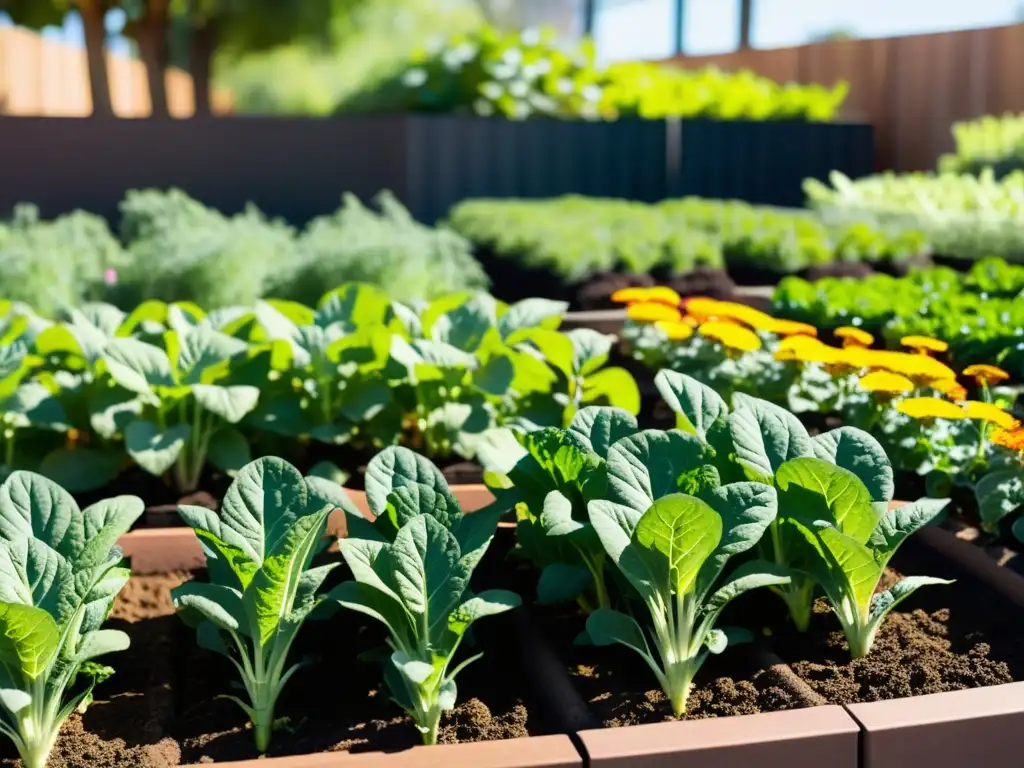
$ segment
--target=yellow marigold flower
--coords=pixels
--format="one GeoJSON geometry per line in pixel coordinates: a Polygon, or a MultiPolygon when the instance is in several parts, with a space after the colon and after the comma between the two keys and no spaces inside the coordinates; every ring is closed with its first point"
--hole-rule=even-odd
{"type": "Polygon", "coordinates": [[[772,323],[766,330],[777,335],[785,337],[800,336],[816,337],[818,332],[816,328],[809,324],[796,321],[775,319],[772,323]]]}
{"type": "Polygon", "coordinates": [[[704,337],[714,340],[731,349],[747,352],[754,351],[761,348],[761,340],[755,333],[748,329],[729,322],[724,322],[717,320],[711,320],[700,325],[698,330],[704,337]]]}
{"type": "Polygon", "coordinates": [[[677,292],[670,288],[663,286],[639,287],[621,289],[613,293],[611,297],[612,301],[620,303],[650,302],[663,304],[677,308],[681,302],[681,298],[677,292]]]}
{"type": "Polygon", "coordinates": [[[1004,370],[992,365],[982,364],[970,365],[963,371],[964,375],[974,378],[979,385],[989,385],[998,383],[1006,380],[1010,378],[1009,374],[1004,370]]]}
{"type": "Polygon", "coordinates": [[[778,322],[768,314],[748,306],[731,302],[718,302],[718,316],[738,320],[748,325],[755,330],[770,330],[773,325],[778,322]]]}
{"type": "Polygon", "coordinates": [[[882,371],[874,371],[859,379],[859,384],[868,391],[886,394],[900,394],[912,391],[915,387],[912,381],[903,375],[882,371]]]}
{"type": "Polygon", "coordinates": [[[679,321],[681,316],[679,310],[661,303],[646,302],[631,304],[627,307],[627,317],[638,322],[653,322],[664,321],[675,322],[679,321]]]}
{"type": "Polygon", "coordinates": [[[930,385],[932,388],[944,394],[950,399],[956,401],[962,401],[966,399],[967,395],[966,389],[957,382],[956,379],[946,378],[935,380],[930,385]]]}
{"type": "Polygon", "coordinates": [[[947,351],[950,346],[946,342],[926,336],[910,335],[901,338],[900,343],[904,346],[911,348],[920,353],[925,354],[929,352],[942,353],[947,351]]]}
{"type": "Polygon", "coordinates": [[[695,297],[685,300],[684,307],[686,313],[702,321],[717,316],[719,301],[704,297],[695,297]]]}
{"type": "Polygon", "coordinates": [[[668,339],[680,341],[690,338],[694,332],[694,328],[688,323],[681,321],[663,321],[656,321],[656,326],[665,333],[668,339]]]}
{"type": "Polygon", "coordinates": [[[999,445],[1012,451],[1024,452],[1024,428],[1017,427],[1010,429],[997,429],[988,437],[993,444],[999,445]]]}
{"type": "Polygon", "coordinates": [[[942,399],[931,397],[920,397],[901,400],[896,406],[898,411],[918,420],[941,418],[949,420],[963,420],[966,416],[964,410],[959,406],[942,399]]]}
{"type": "Polygon", "coordinates": [[[838,338],[842,339],[844,347],[870,347],[874,340],[874,336],[866,331],[856,327],[850,326],[845,326],[837,329],[834,333],[838,338]]]}
{"type": "Polygon", "coordinates": [[[695,329],[700,325],[700,321],[696,318],[691,315],[682,315],[680,322],[684,323],[695,329]]]}
{"type": "Polygon", "coordinates": [[[1014,429],[1020,426],[1020,422],[1007,412],[999,407],[989,403],[980,401],[968,401],[962,405],[968,418],[990,422],[1004,429],[1014,429]]]}

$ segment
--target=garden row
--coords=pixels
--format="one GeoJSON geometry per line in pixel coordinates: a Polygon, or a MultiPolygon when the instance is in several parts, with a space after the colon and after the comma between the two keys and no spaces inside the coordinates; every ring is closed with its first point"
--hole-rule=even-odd
{"type": "Polygon", "coordinates": [[[984,738],[990,764],[1009,767],[1019,757],[1021,685],[1024,657],[1018,626],[1024,595],[974,577],[968,559],[939,557],[928,529],[943,518],[947,498],[899,504],[894,472],[879,442],[850,426],[813,436],[784,408],[738,393],[729,402],[691,377],[664,371],[656,379],[677,428],[644,430],[626,410],[585,406],[564,427],[493,429],[480,453],[493,494],[483,505],[448,485],[437,466],[406,448],[387,448],[368,462],[364,495],[348,492],[330,479],[304,476],[282,458],[261,458],[240,469],[216,510],[183,504],[179,512],[190,528],[125,533],[144,511],[141,499],[121,495],[81,509],[65,490],[37,474],[15,471],[0,488],[0,562],[5,562],[0,641],[6,674],[0,725],[29,768],[43,768],[51,751],[60,765],[119,768],[233,760],[265,753],[345,766],[346,755],[311,757],[313,752],[370,752],[361,759],[408,766],[450,761],[480,768],[583,765],[567,734],[577,734],[590,764],[647,765],[690,757],[712,765],[830,760],[836,765],[886,768],[910,757],[938,766],[959,765],[984,738]],[[133,576],[115,542],[127,548],[133,576]]]}
{"type": "MultiPolygon", "coordinates": [[[[1012,521],[1014,533],[1024,542],[1024,524],[1018,514],[1024,504],[1024,428],[1015,409],[1019,387],[1002,386],[1012,377],[1008,371],[991,363],[1019,362],[1021,349],[1006,348],[987,362],[975,362],[959,372],[942,362],[951,346],[940,338],[916,334],[899,325],[887,326],[886,334],[897,332],[888,349],[875,347],[875,337],[858,324],[854,313],[850,325],[830,328],[833,346],[822,340],[816,327],[800,321],[779,319],[750,307],[702,298],[682,300],[667,288],[625,290],[616,297],[630,304],[623,336],[632,354],[653,372],[667,368],[687,373],[725,396],[734,393],[759,396],[793,412],[809,425],[854,427],[872,435],[891,459],[901,488],[925,490],[929,496],[954,496],[955,510],[990,534],[1006,533],[1012,521]]],[[[1017,340],[1024,333],[1019,319],[1010,325],[1017,340]]],[[[1015,369],[1018,380],[1024,371],[1015,369]]]]}
{"type": "Polygon", "coordinates": [[[177,190],[130,191],[120,205],[120,227],[116,237],[102,218],[80,210],[45,222],[32,205],[18,208],[12,220],[0,226],[0,260],[6,277],[0,298],[28,303],[40,312],[51,315],[88,301],[105,300],[129,311],[146,298],[194,302],[209,309],[252,304],[264,295],[314,304],[328,287],[356,281],[385,286],[395,300],[430,299],[444,293],[487,287],[487,277],[473,257],[468,243],[448,230],[431,228],[415,222],[395,198],[386,192],[378,196],[380,214],[363,206],[355,197],[347,194],[338,212],[313,219],[301,232],[268,217],[252,206],[235,216],[225,216],[177,190]]]}
{"type": "Polygon", "coordinates": [[[829,89],[819,85],[780,84],[746,70],[730,74],[712,67],[694,71],[650,62],[621,62],[604,67],[597,64],[594,45],[588,40],[569,49],[558,44],[556,29],[533,29],[509,32],[485,26],[468,34],[462,34],[415,53],[409,63],[394,77],[344,101],[338,112],[400,113],[419,112],[494,115],[517,120],[541,116],[572,119],[609,120],[634,117],[649,119],[682,118],[710,118],[718,120],[793,120],[828,121],[835,118],[849,91],[845,81],[829,89]]]}
{"type": "MultiPolygon", "coordinates": [[[[812,212],[750,205],[741,202],[686,198],[653,204],[572,196],[550,200],[470,200],[453,207],[446,224],[473,243],[497,285],[508,291],[537,290],[537,280],[546,277],[544,295],[559,295],[586,305],[608,300],[608,289],[603,296],[591,282],[607,283],[607,273],[618,273],[636,283],[648,276],[685,279],[694,270],[728,268],[728,275],[718,275],[719,290],[729,292],[731,278],[746,284],[773,283],[780,277],[837,262],[866,261],[892,269],[928,255],[926,240],[916,231],[893,234],[860,224],[828,228],[812,212]],[[578,290],[571,286],[585,284],[578,290]]],[[[702,285],[683,293],[707,293],[710,286],[702,285]]]]}
{"type": "Polygon", "coordinates": [[[206,312],[194,304],[145,301],[129,314],[103,303],[86,304],[53,321],[8,301],[0,328],[0,412],[3,422],[0,451],[4,476],[15,469],[37,470],[78,494],[114,487],[143,495],[150,506],[170,504],[198,489],[220,495],[210,472],[233,473],[257,455],[280,455],[315,473],[337,479],[341,470],[358,469],[379,447],[408,444],[441,463],[474,457],[477,444],[490,427],[511,424],[530,429],[563,425],[583,405],[604,403],[637,412],[640,400],[634,380],[624,370],[606,366],[613,338],[586,329],[558,332],[565,304],[543,299],[528,299],[509,306],[484,293],[450,295],[430,303],[401,304],[365,284],[348,284],[326,294],[314,307],[275,299],[206,312]]]}
{"type": "Polygon", "coordinates": [[[955,152],[941,157],[939,163],[939,170],[957,173],[979,173],[986,168],[991,168],[999,175],[1004,175],[1014,170],[1024,169],[1024,115],[1007,114],[1000,117],[986,116],[974,120],[955,123],[952,130],[955,141],[955,152]]]}

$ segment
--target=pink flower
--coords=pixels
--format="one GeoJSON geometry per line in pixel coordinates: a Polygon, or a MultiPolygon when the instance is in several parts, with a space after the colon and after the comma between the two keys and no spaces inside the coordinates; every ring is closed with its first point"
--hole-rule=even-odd
{"type": "Polygon", "coordinates": [[[117,272],[115,268],[110,267],[105,269],[103,277],[104,283],[108,286],[114,286],[117,282],[117,272]]]}

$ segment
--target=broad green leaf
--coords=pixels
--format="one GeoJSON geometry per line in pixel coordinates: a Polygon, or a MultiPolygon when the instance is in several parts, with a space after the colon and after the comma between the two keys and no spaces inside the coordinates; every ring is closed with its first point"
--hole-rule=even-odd
{"type": "Polygon", "coordinates": [[[537,586],[537,602],[542,605],[551,605],[574,600],[592,586],[593,580],[590,571],[583,567],[574,566],[559,562],[548,564],[542,571],[537,586]]]}
{"type": "Polygon", "coordinates": [[[1024,504],[1024,473],[1019,469],[999,469],[984,475],[975,486],[975,494],[978,504],[982,528],[989,533],[998,532],[1000,522],[1007,516],[1013,513],[1024,504]]]}
{"type": "Polygon", "coordinates": [[[36,680],[49,665],[59,649],[61,641],[60,632],[52,617],[44,610],[31,606],[8,603],[0,603],[0,662],[14,670],[18,670],[30,680],[36,680]]]}
{"type": "Polygon", "coordinates": [[[457,636],[462,636],[472,623],[481,618],[499,614],[518,607],[521,601],[518,595],[507,590],[491,589],[480,593],[470,598],[457,607],[450,615],[447,623],[448,629],[457,636]]]}
{"type": "Polygon", "coordinates": [[[461,553],[454,537],[441,523],[429,516],[421,515],[410,521],[399,531],[391,548],[395,568],[394,575],[403,604],[410,613],[423,616],[428,627],[443,626],[452,610],[460,601],[468,585],[471,569],[460,562],[461,553]]]}
{"type": "Polygon", "coordinates": [[[119,433],[123,433],[129,424],[142,415],[143,405],[136,394],[119,387],[110,387],[105,389],[89,402],[89,413],[90,425],[97,434],[106,439],[111,439],[119,433]]]}
{"type": "Polygon", "coordinates": [[[762,400],[737,394],[735,398],[735,407],[729,417],[729,426],[737,459],[750,475],[749,479],[769,483],[783,463],[794,458],[814,456],[813,445],[805,429],[796,417],[784,409],[762,400]]]}
{"type": "Polygon", "coordinates": [[[812,439],[814,454],[817,458],[831,462],[853,473],[862,481],[869,492],[873,501],[891,501],[894,491],[893,471],[885,450],[870,434],[856,428],[844,426],[816,436],[812,439]]]}
{"type": "MultiPolygon", "coordinates": [[[[869,605],[883,570],[876,562],[870,549],[858,541],[830,526],[816,528],[816,532],[848,586],[849,591],[862,615],[861,619],[866,619],[869,605]]],[[[831,594],[832,584],[821,584],[831,594]]]]}
{"type": "Polygon", "coordinates": [[[515,365],[511,357],[506,354],[493,356],[485,365],[473,373],[473,384],[486,394],[496,397],[502,397],[507,394],[515,377],[515,365]]]}
{"type": "Polygon", "coordinates": [[[599,609],[588,615],[586,627],[588,635],[593,643],[598,646],[607,646],[617,643],[627,646],[648,659],[652,659],[650,649],[642,629],[635,619],[618,611],[607,609],[599,609]]]}
{"type": "Polygon", "coordinates": [[[632,507],[639,512],[645,512],[655,500],[679,490],[679,478],[686,473],[695,470],[701,465],[705,448],[695,436],[673,431],[646,430],[619,440],[609,449],[607,463],[609,493],[612,500],[632,507]]]}
{"type": "Polygon", "coordinates": [[[753,482],[738,482],[705,491],[701,496],[722,518],[722,535],[718,546],[702,567],[698,579],[697,596],[705,595],[721,574],[728,559],[733,556],[748,551],[758,543],[778,514],[778,501],[776,491],[773,487],[753,482]]]}
{"type": "Polygon", "coordinates": [[[675,594],[687,594],[691,589],[704,562],[717,548],[721,539],[723,526],[721,516],[709,505],[697,498],[680,494],[672,494],[655,501],[639,520],[634,535],[636,541],[640,546],[660,552],[667,560],[673,580],[673,590],[675,594]]]}
{"type": "Polygon", "coordinates": [[[449,507],[453,509],[459,508],[458,504],[450,492],[444,477],[436,466],[426,458],[403,447],[389,447],[377,454],[368,464],[365,479],[365,486],[368,504],[375,517],[384,514],[387,504],[387,497],[396,488],[411,484],[418,483],[429,487],[446,497],[449,507]]]}
{"type": "Polygon", "coordinates": [[[450,504],[451,496],[438,491],[435,487],[420,483],[410,483],[395,488],[387,497],[385,515],[391,522],[396,532],[414,517],[423,514],[432,516],[447,529],[453,531],[463,516],[460,508],[450,504]]]}
{"type": "Polygon", "coordinates": [[[317,462],[309,471],[307,482],[310,477],[317,478],[321,478],[339,486],[344,486],[350,477],[350,473],[343,470],[331,461],[324,460],[317,462]]]}
{"type": "Polygon", "coordinates": [[[579,436],[584,444],[601,458],[607,458],[609,450],[614,443],[623,438],[631,436],[639,430],[636,418],[629,412],[616,408],[589,406],[578,411],[573,418],[568,430],[579,436]]]}
{"type": "Polygon", "coordinates": [[[602,369],[588,376],[584,383],[583,403],[607,406],[618,408],[635,415],[639,412],[641,403],[639,390],[635,380],[629,372],[623,368],[612,367],[602,369]]]}
{"type": "Polygon", "coordinates": [[[340,324],[347,334],[358,328],[387,322],[390,305],[388,297],[377,287],[364,283],[350,283],[328,292],[319,300],[315,321],[320,326],[340,324]]]}
{"type": "Polygon", "coordinates": [[[540,298],[528,298],[512,304],[499,318],[498,324],[502,339],[506,341],[511,334],[522,328],[543,327],[554,330],[562,316],[569,307],[568,303],[540,298]]]}
{"type": "Polygon", "coordinates": [[[574,377],[576,370],[574,364],[575,353],[573,344],[567,335],[556,331],[539,328],[525,328],[512,333],[505,341],[511,346],[522,346],[536,350],[549,365],[560,371],[568,378],[574,377]]]}
{"type": "Polygon", "coordinates": [[[580,376],[590,376],[607,362],[614,337],[588,328],[577,328],[566,334],[572,346],[573,352],[573,371],[580,376]]]}
{"type": "Polygon", "coordinates": [[[93,450],[86,448],[59,448],[46,455],[39,466],[39,472],[72,493],[83,493],[101,489],[113,481],[120,472],[124,454],[93,450]]]}
{"type": "Polygon", "coordinates": [[[115,381],[126,389],[141,394],[151,394],[154,387],[173,387],[176,383],[172,373],[170,360],[165,352],[156,346],[131,338],[113,338],[107,345],[104,354],[104,360],[110,374],[115,381]]]}
{"type": "Polygon", "coordinates": [[[629,545],[642,514],[632,507],[605,500],[594,500],[588,503],[588,514],[592,525],[600,540],[605,551],[614,563],[618,563],[623,552],[629,545]]]}
{"type": "Polygon", "coordinates": [[[195,384],[192,388],[192,392],[198,403],[206,410],[222,418],[230,424],[236,424],[256,407],[260,392],[259,388],[244,385],[228,386],[205,384],[195,384]]]}
{"type": "Polygon", "coordinates": [[[863,483],[850,471],[816,458],[798,458],[786,462],[779,467],[775,478],[779,494],[779,505],[784,516],[800,518],[807,526],[821,519],[837,527],[841,532],[862,544],[867,542],[877,522],[877,516],[869,493],[863,483]]]}
{"type": "MultiPolygon", "coordinates": [[[[415,340],[412,344],[413,349],[426,366],[433,367],[437,369],[463,369],[472,370],[476,368],[476,358],[470,354],[450,344],[436,340],[415,340]]],[[[424,364],[417,364],[414,370],[419,371],[424,368],[424,364]]]]}
{"type": "Polygon", "coordinates": [[[84,522],[78,506],[70,494],[54,482],[31,472],[16,471],[12,473],[0,488],[0,538],[17,547],[19,552],[26,552],[33,542],[44,544],[69,560],[76,558],[86,544],[84,522]]]}
{"type": "MultiPolygon", "coordinates": [[[[121,495],[102,500],[82,510],[84,545],[76,556],[74,564],[77,569],[93,567],[109,560],[120,536],[124,535],[141,516],[144,510],[144,502],[138,497],[127,495],[121,495]]],[[[120,591],[119,586],[111,596],[120,591]]]]}
{"type": "Polygon", "coordinates": [[[487,332],[497,326],[496,308],[495,299],[486,293],[478,293],[469,300],[439,317],[432,325],[431,336],[434,340],[446,343],[462,351],[472,353],[479,349],[487,332]]]}
{"type": "Polygon", "coordinates": [[[584,527],[583,523],[573,519],[572,502],[557,490],[552,490],[545,498],[539,521],[549,536],[561,536],[573,534],[581,531],[584,527]]]}
{"type": "Polygon", "coordinates": [[[909,576],[902,579],[887,590],[877,594],[871,599],[868,621],[875,622],[880,622],[888,612],[892,610],[895,606],[922,586],[935,585],[950,585],[954,581],[932,577],[920,576],[909,576]]]}
{"type": "Polygon", "coordinates": [[[247,633],[245,614],[241,595],[235,590],[228,587],[216,584],[189,581],[172,590],[171,596],[176,609],[190,625],[198,626],[198,622],[190,618],[189,613],[212,623],[220,629],[231,632],[247,633]]]}
{"type": "Polygon", "coordinates": [[[213,435],[210,441],[207,453],[207,459],[214,466],[226,473],[233,474],[252,461],[249,441],[239,430],[232,427],[221,427],[213,435]]]}
{"type": "Polygon", "coordinates": [[[664,401],[677,416],[677,429],[697,435],[701,440],[706,442],[708,432],[714,424],[723,422],[728,418],[729,410],[725,402],[714,390],[684,374],[669,370],[662,370],[655,377],[655,386],[664,401]]]}
{"type": "Polygon", "coordinates": [[[328,594],[328,598],[336,601],[344,607],[367,615],[384,624],[394,634],[403,639],[410,637],[413,631],[409,616],[399,600],[371,585],[356,581],[347,581],[332,589],[328,594]]]}
{"type": "Polygon", "coordinates": [[[897,508],[888,510],[880,517],[871,534],[868,543],[879,566],[884,567],[900,545],[907,537],[926,526],[936,524],[944,518],[950,499],[939,499],[923,498],[914,502],[902,505],[897,508]]]}
{"type": "Polygon", "coordinates": [[[145,420],[135,420],[125,430],[125,449],[134,462],[151,474],[159,476],[173,466],[190,435],[191,429],[188,424],[180,424],[161,431],[158,425],[153,422],[145,420]]]}
{"type": "Polygon", "coordinates": [[[755,560],[744,563],[734,571],[724,585],[714,592],[705,603],[706,609],[710,611],[721,611],[727,603],[739,595],[756,588],[768,586],[776,586],[791,583],[791,572],[785,566],[760,560],[755,560]]]}
{"type": "Polygon", "coordinates": [[[28,382],[20,385],[13,394],[0,404],[0,412],[6,412],[8,420],[14,418],[14,426],[47,426],[53,428],[63,428],[67,423],[67,417],[60,402],[45,385],[38,382],[28,382]]]}

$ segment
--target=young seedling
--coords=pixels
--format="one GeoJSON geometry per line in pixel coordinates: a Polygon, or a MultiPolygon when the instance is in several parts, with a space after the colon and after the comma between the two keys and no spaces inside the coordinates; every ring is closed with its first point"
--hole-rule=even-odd
{"type": "Polygon", "coordinates": [[[249,701],[228,695],[252,720],[257,750],[265,753],[271,741],[276,703],[282,689],[301,664],[287,665],[289,650],[304,621],[326,598],[318,590],[337,562],[310,569],[310,561],[321,544],[328,516],[333,509],[347,506],[350,516],[359,514],[342,493],[323,494],[324,482],[307,482],[295,468],[279,458],[263,458],[250,463],[239,472],[225,496],[219,512],[196,506],[179,506],[179,514],[193,528],[205,555],[210,583],[189,581],[172,591],[173,603],[184,620],[196,628],[200,646],[227,656],[239,673],[249,701]]]}
{"type": "Polygon", "coordinates": [[[483,654],[473,655],[452,666],[455,655],[471,624],[479,618],[504,612],[519,605],[519,596],[504,590],[489,590],[474,596],[468,585],[474,569],[486,550],[497,526],[497,515],[485,512],[464,516],[439,471],[429,461],[405,449],[389,449],[374,459],[367,471],[367,495],[372,511],[383,510],[379,525],[351,527],[348,538],[339,541],[341,552],[356,578],[333,589],[330,595],[344,607],[367,614],[387,626],[392,653],[384,662],[384,679],[394,701],[410,715],[427,744],[436,744],[441,714],[456,707],[456,674],[483,654]]]}
{"type": "Polygon", "coordinates": [[[101,629],[118,593],[130,576],[130,570],[120,566],[123,555],[116,542],[143,512],[143,501],[130,495],[111,498],[81,510],[70,495],[58,485],[34,473],[18,471],[11,474],[0,489],[0,732],[12,739],[26,768],[44,768],[64,721],[78,708],[88,704],[97,676],[106,677],[110,670],[90,661],[104,654],[129,648],[129,637],[122,631],[101,629]],[[80,674],[89,678],[85,685],[76,685],[80,674]]]}
{"type": "Polygon", "coordinates": [[[587,619],[587,633],[596,645],[622,644],[638,652],[657,677],[677,717],[684,713],[694,677],[710,653],[720,654],[728,645],[750,640],[750,633],[741,629],[720,629],[715,626],[724,607],[736,596],[756,587],[787,584],[790,577],[786,569],[757,559],[739,566],[725,583],[712,592],[730,556],[752,549],[775,517],[777,509],[774,488],[744,481],[705,491],[703,499],[683,494],[670,494],[655,501],[642,513],[634,507],[600,499],[589,504],[591,521],[609,557],[638,592],[650,613],[654,654],[642,627],[629,615],[605,608],[594,612],[587,619]]]}
{"type": "Polygon", "coordinates": [[[923,499],[878,514],[864,483],[850,471],[816,458],[800,458],[785,462],[778,470],[776,478],[781,506],[791,511],[790,525],[804,537],[798,565],[820,585],[841,623],[853,658],[861,658],[870,652],[875,636],[885,617],[895,606],[921,586],[953,583],[949,580],[920,576],[906,577],[876,595],[876,590],[889,561],[899,546],[908,536],[927,525],[938,522],[943,516],[949,499],[923,499]]]}

